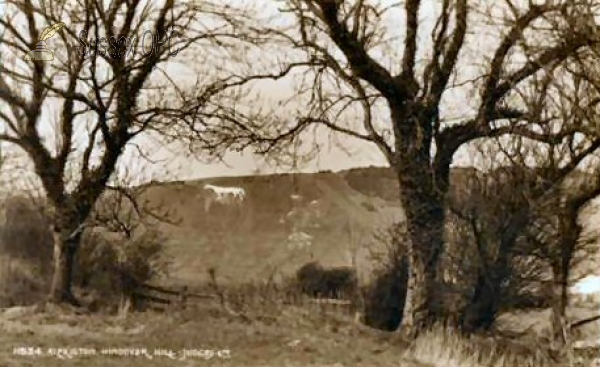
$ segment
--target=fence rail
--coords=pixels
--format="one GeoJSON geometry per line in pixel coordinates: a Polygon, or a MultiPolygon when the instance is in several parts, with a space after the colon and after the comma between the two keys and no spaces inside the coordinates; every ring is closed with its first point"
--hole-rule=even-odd
{"type": "Polygon", "coordinates": [[[164,311],[169,308],[175,308],[184,309],[188,307],[188,303],[190,299],[212,299],[216,298],[216,295],[208,294],[199,294],[190,292],[187,286],[176,287],[170,289],[165,287],[147,284],[141,284],[133,293],[134,304],[136,305],[136,309],[152,309],[158,311],[164,311]]]}
{"type": "MultiPolygon", "coordinates": [[[[135,305],[135,309],[142,311],[144,310],[165,311],[169,309],[187,309],[194,300],[219,300],[224,303],[218,293],[205,294],[190,292],[188,286],[172,287],[167,287],[148,284],[142,284],[136,290],[133,295],[133,301],[135,305]]],[[[343,299],[313,298],[302,297],[293,303],[301,304],[311,307],[315,307],[319,310],[351,311],[353,305],[352,301],[343,299]]]]}
{"type": "Polygon", "coordinates": [[[311,299],[311,302],[316,304],[325,305],[346,306],[351,306],[352,304],[353,303],[349,300],[337,299],[330,299],[314,298],[316,299],[311,299]]]}

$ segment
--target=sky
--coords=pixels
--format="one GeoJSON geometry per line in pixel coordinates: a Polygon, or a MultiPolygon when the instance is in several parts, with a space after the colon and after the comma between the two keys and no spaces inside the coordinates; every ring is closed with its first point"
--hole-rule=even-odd
{"type": "Polygon", "coordinates": [[[581,294],[591,294],[600,293],[600,276],[596,275],[590,275],[576,283],[573,287],[573,292],[581,294]]]}
{"type": "MultiPolygon", "coordinates": [[[[374,166],[384,166],[388,165],[380,150],[372,144],[353,138],[345,136],[337,139],[338,143],[342,148],[326,143],[327,147],[319,154],[315,160],[299,169],[305,172],[313,172],[323,170],[337,171],[355,167],[374,166]]],[[[266,167],[263,163],[263,159],[249,153],[243,154],[231,154],[227,157],[226,164],[205,164],[193,159],[187,159],[182,162],[182,158],[176,154],[173,160],[173,154],[169,154],[168,149],[162,149],[156,156],[171,162],[172,167],[183,165],[184,169],[175,168],[184,179],[220,176],[250,175],[257,172],[268,173],[276,171],[274,167],[266,167]]],[[[469,97],[459,88],[448,93],[446,97],[445,110],[446,115],[464,115],[468,109],[468,103],[463,102],[469,97]]],[[[421,26],[424,31],[433,27],[436,13],[435,12],[434,1],[430,2],[424,1],[420,12],[421,26]]],[[[280,82],[276,83],[269,83],[268,87],[261,89],[262,95],[276,99],[281,95],[289,94],[293,87],[289,84],[280,82]]],[[[455,156],[455,165],[472,165],[473,162],[465,148],[461,149],[455,156]]],[[[387,20],[393,30],[403,33],[403,27],[396,27],[395,22],[404,22],[402,14],[392,13],[393,17],[387,20]]],[[[278,14],[273,1],[256,0],[257,3],[269,4],[265,13],[278,14]]],[[[428,42],[428,36],[424,32],[419,39],[428,42]]],[[[382,0],[383,5],[388,5],[396,2],[391,0],[382,0]]],[[[323,141],[327,142],[328,136],[322,136],[323,141]]],[[[284,18],[277,18],[277,22],[284,18]]],[[[185,74],[184,70],[178,73],[185,74]]],[[[479,46],[480,50],[484,48],[479,46]]]]}
{"type": "MultiPolygon", "coordinates": [[[[236,176],[275,172],[280,169],[266,166],[263,159],[248,152],[240,154],[236,153],[228,154],[224,162],[215,162],[209,163],[203,162],[203,158],[199,159],[184,155],[173,147],[165,147],[152,145],[148,150],[154,152],[151,156],[152,161],[159,161],[159,164],[145,164],[153,170],[160,179],[167,179],[180,180],[219,176],[236,176]],[[160,178],[162,172],[168,172],[168,177],[160,178]]],[[[331,145],[321,153],[314,161],[300,169],[301,171],[312,172],[322,170],[331,170],[335,171],[358,166],[379,165],[385,165],[386,163],[379,151],[368,144],[360,141],[342,139],[341,145],[345,148],[341,149],[331,145]]],[[[275,84],[272,91],[267,89],[267,93],[276,96],[284,89],[290,89],[287,85],[275,84]]],[[[184,68],[175,68],[174,76],[185,78],[189,75],[184,68]]],[[[1,143],[4,151],[10,151],[20,155],[22,153],[6,143],[1,143]]],[[[0,0],[0,13],[4,6],[0,0]]],[[[125,157],[122,162],[131,161],[125,157]]]]}
{"type": "MultiPolygon", "coordinates": [[[[160,163],[147,166],[153,171],[152,176],[157,179],[164,180],[180,180],[220,176],[233,176],[275,172],[276,168],[265,166],[262,158],[255,156],[248,152],[241,154],[232,153],[227,156],[224,163],[215,162],[211,163],[206,163],[201,160],[190,157],[173,147],[165,147],[153,145],[147,145],[148,150],[153,152],[151,159],[160,163]]],[[[386,165],[386,161],[375,146],[356,139],[343,137],[337,141],[344,149],[329,144],[314,161],[300,168],[301,171],[310,172],[325,170],[336,171],[353,167],[374,165],[379,166],[386,165]]],[[[468,107],[469,96],[460,88],[446,93],[444,106],[446,115],[464,115],[468,107]]],[[[432,26],[434,19],[434,7],[426,5],[435,3],[425,1],[420,13],[421,23],[425,25],[424,30],[432,26]]],[[[283,83],[274,83],[265,90],[266,94],[275,97],[290,90],[293,86],[283,83]]],[[[473,163],[466,150],[462,149],[455,157],[455,165],[469,165],[473,163]]],[[[182,65],[173,69],[173,76],[184,79],[189,78],[191,72],[182,65]]],[[[121,162],[126,165],[129,161],[134,150],[129,149],[121,162]]],[[[481,49],[494,44],[488,42],[482,42],[477,46],[481,49]]],[[[429,40],[424,31],[420,39],[425,42],[429,40]]],[[[394,18],[389,21],[402,21],[402,18],[394,18]]],[[[479,40],[485,40],[485,34],[481,34],[479,40]]],[[[401,30],[403,27],[393,27],[392,29],[401,30]]],[[[327,142],[327,137],[323,136],[323,140],[327,142]]],[[[3,0],[0,0],[1,8],[3,0]]]]}

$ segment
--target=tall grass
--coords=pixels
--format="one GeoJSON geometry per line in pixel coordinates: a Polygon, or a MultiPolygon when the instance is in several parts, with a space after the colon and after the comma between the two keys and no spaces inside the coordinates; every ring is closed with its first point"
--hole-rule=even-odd
{"type": "Polygon", "coordinates": [[[446,367],[535,367],[556,366],[557,362],[550,357],[545,349],[546,346],[505,341],[491,336],[486,337],[476,336],[465,336],[451,328],[435,327],[421,334],[405,352],[405,356],[433,366],[446,367]]]}

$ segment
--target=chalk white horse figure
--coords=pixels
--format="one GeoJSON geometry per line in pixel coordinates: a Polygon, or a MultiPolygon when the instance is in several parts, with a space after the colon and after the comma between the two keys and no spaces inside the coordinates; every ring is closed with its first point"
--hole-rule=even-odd
{"type": "Polygon", "coordinates": [[[207,184],[204,187],[205,190],[211,191],[211,195],[208,196],[205,202],[205,211],[209,211],[210,207],[214,201],[225,204],[233,203],[238,202],[242,202],[245,198],[246,194],[244,188],[234,187],[223,187],[207,184]]]}

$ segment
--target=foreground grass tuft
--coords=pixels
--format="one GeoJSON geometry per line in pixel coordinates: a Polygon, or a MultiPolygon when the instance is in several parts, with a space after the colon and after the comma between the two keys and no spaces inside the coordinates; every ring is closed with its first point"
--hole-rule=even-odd
{"type": "Polygon", "coordinates": [[[549,362],[537,354],[533,354],[518,348],[502,350],[495,345],[491,345],[473,337],[465,337],[453,329],[440,327],[436,327],[420,335],[410,348],[405,351],[405,356],[414,358],[419,361],[434,366],[457,367],[507,367],[511,366],[528,367],[549,366],[549,362]]]}

